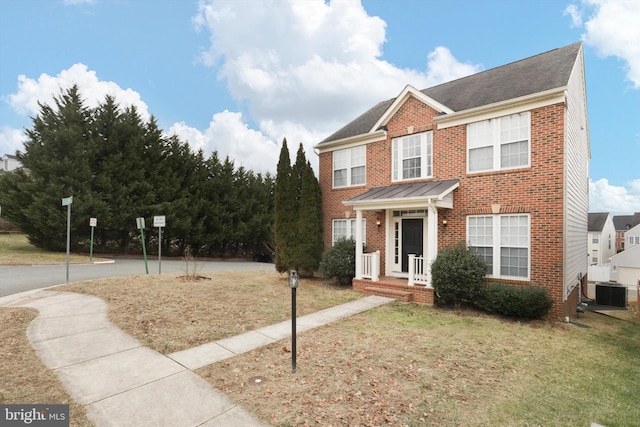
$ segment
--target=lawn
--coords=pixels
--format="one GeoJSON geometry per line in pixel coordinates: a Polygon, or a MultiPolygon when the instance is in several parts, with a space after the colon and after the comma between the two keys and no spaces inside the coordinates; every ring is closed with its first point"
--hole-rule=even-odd
{"type": "MultiPolygon", "coordinates": [[[[7,233],[0,233],[0,265],[21,265],[65,263],[67,258],[66,252],[50,252],[39,249],[30,244],[25,234],[7,233]]],[[[70,263],[87,263],[91,262],[90,257],[85,255],[70,254],[70,263]]],[[[98,261],[96,257],[91,261],[98,261]]]]}
{"type": "MultiPolygon", "coordinates": [[[[640,412],[636,397],[640,395],[640,324],[635,306],[624,312],[615,312],[621,318],[595,313],[584,313],[568,324],[545,321],[522,322],[490,316],[470,310],[448,310],[397,302],[297,335],[297,373],[291,373],[291,342],[287,339],[197,370],[198,374],[262,420],[276,426],[413,426],[432,425],[461,426],[588,426],[592,421],[608,427],[639,425],[640,412]]],[[[203,274],[209,279],[196,282],[186,281],[176,275],[138,276],[71,284],[58,289],[94,294],[108,301],[110,320],[145,344],[165,354],[284,320],[290,317],[290,290],[285,276],[272,273],[219,272],[203,274]]],[[[68,402],[59,382],[38,362],[26,340],[20,343],[33,311],[2,308],[0,314],[4,328],[0,346],[2,357],[0,403],[10,403],[16,395],[24,402],[45,401],[52,403],[68,402]],[[19,380],[28,373],[34,372],[34,381],[19,380]],[[35,374],[49,376],[46,383],[35,374]]],[[[357,298],[361,295],[319,279],[302,279],[298,293],[298,316],[357,298]]],[[[72,425],[87,425],[77,407],[72,425]]]]}

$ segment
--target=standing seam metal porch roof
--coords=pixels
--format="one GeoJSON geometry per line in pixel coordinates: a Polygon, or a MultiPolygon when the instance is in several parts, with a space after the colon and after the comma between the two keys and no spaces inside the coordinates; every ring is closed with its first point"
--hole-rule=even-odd
{"type": "Polygon", "coordinates": [[[439,198],[443,197],[459,186],[459,179],[451,179],[449,180],[424,182],[420,183],[395,185],[384,187],[379,187],[370,189],[361,194],[343,202],[346,205],[356,205],[360,202],[381,202],[388,201],[409,200],[439,198]]]}

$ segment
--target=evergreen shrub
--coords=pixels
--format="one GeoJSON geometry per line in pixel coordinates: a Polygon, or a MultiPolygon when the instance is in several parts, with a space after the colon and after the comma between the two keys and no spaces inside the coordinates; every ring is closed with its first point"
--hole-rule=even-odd
{"type": "Polygon", "coordinates": [[[521,318],[539,318],[545,316],[551,308],[553,303],[546,288],[538,286],[516,286],[499,283],[487,283],[480,297],[477,301],[475,305],[479,308],[487,312],[501,314],[507,316],[521,318]]]}
{"type": "Polygon", "coordinates": [[[352,239],[341,238],[335,242],[335,244],[324,253],[320,266],[319,271],[322,276],[328,278],[335,278],[342,285],[349,285],[355,276],[355,241],[352,239]]]}
{"type": "Polygon", "coordinates": [[[458,306],[464,303],[471,304],[480,296],[484,286],[484,280],[487,270],[487,263],[467,247],[463,241],[455,245],[442,249],[438,254],[431,267],[432,284],[434,288],[436,303],[440,305],[454,305],[458,306]]]}

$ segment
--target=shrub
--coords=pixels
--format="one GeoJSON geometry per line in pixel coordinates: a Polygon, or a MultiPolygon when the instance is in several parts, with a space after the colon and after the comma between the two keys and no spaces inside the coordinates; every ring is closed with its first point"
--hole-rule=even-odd
{"type": "Polygon", "coordinates": [[[463,303],[473,303],[481,294],[484,284],[484,280],[487,270],[487,265],[485,261],[467,248],[463,241],[455,245],[445,248],[440,251],[431,266],[432,283],[436,297],[436,303],[443,305],[453,304],[457,306],[463,303]]]}
{"type": "Polygon", "coordinates": [[[350,284],[355,275],[355,241],[352,239],[341,238],[335,242],[335,244],[324,253],[319,269],[321,275],[328,278],[335,278],[340,284],[345,285],[350,284]]]}
{"type": "Polygon", "coordinates": [[[499,283],[488,283],[485,287],[481,296],[476,303],[477,307],[488,312],[500,314],[512,317],[527,318],[539,318],[545,316],[553,305],[553,301],[550,297],[546,288],[538,286],[515,286],[499,283]]]}

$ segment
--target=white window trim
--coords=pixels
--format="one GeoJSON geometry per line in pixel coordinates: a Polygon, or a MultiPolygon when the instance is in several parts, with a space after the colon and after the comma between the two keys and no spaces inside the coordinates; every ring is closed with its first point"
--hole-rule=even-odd
{"type": "MultiPolygon", "coordinates": [[[[352,218],[348,219],[332,219],[332,245],[336,243],[337,237],[336,239],[335,231],[336,227],[335,226],[336,222],[347,222],[346,232],[346,236],[339,236],[342,237],[346,237],[347,239],[352,238],[355,242],[356,236],[351,234],[352,223],[358,219],[352,218]]],[[[366,218],[362,218],[362,234],[363,244],[366,244],[366,218]]]]}
{"type": "Polygon", "coordinates": [[[467,174],[476,174],[497,171],[526,168],[531,167],[531,115],[529,111],[516,113],[467,124],[466,158],[467,162],[467,174]],[[519,141],[514,141],[503,143],[500,141],[501,127],[500,123],[502,118],[514,115],[521,115],[526,113],[528,120],[528,133],[527,148],[528,160],[526,165],[520,165],[508,167],[501,167],[501,145],[512,143],[519,141]],[[470,171],[470,151],[473,149],[485,148],[486,147],[493,147],[492,160],[492,168],[470,171]],[[471,147],[469,141],[470,132],[469,129],[471,124],[488,122],[491,130],[491,143],[486,145],[480,145],[471,147]]]}
{"type": "Polygon", "coordinates": [[[366,145],[362,145],[360,146],[353,147],[332,151],[332,188],[343,188],[357,186],[366,186],[366,168],[367,170],[366,161],[366,145]],[[336,169],[335,166],[336,162],[335,157],[337,153],[345,153],[347,157],[346,173],[347,177],[347,183],[344,185],[336,185],[335,180],[335,173],[336,169]],[[365,179],[363,183],[353,184],[351,182],[352,173],[351,172],[354,167],[365,167],[365,173],[364,175],[365,179]],[[364,152],[364,162],[361,166],[360,164],[356,165],[352,165],[352,150],[356,149],[362,149],[364,152]]]}
{"type": "Polygon", "coordinates": [[[420,133],[407,135],[395,138],[392,139],[392,162],[391,173],[392,182],[412,181],[420,179],[431,178],[433,175],[433,132],[430,131],[420,133]],[[399,154],[396,159],[396,153],[401,153],[403,142],[406,138],[420,136],[421,158],[421,165],[420,176],[418,177],[404,179],[401,177],[402,173],[402,161],[403,159],[399,154]],[[430,148],[430,159],[428,153],[430,148]],[[396,143],[399,146],[396,148],[396,143]]]}
{"type": "MultiPolygon", "coordinates": [[[[530,214],[485,214],[483,215],[468,215],[466,221],[466,239],[468,246],[472,247],[469,234],[470,226],[469,227],[470,218],[487,217],[492,218],[493,221],[492,226],[492,242],[491,246],[493,253],[493,274],[487,274],[488,277],[495,278],[512,280],[529,281],[531,277],[531,260],[532,256],[531,245],[531,219],[530,214]],[[500,250],[503,245],[501,245],[500,234],[500,218],[509,216],[526,216],[528,225],[528,239],[527,246],[528,254],[527,277],[500,275],[501,265],[500,250]]],[[[489,247],[486,245],[479,245],[479,247],[489,247]]]]}

